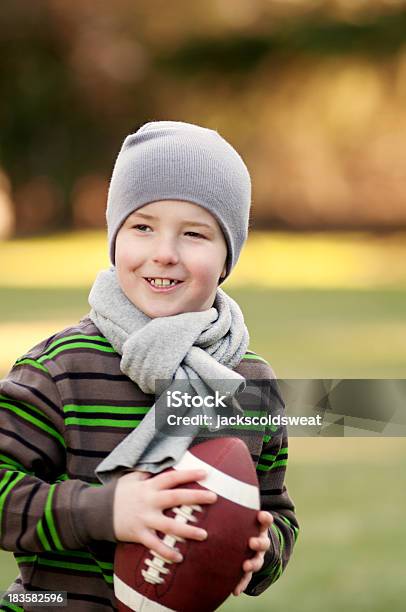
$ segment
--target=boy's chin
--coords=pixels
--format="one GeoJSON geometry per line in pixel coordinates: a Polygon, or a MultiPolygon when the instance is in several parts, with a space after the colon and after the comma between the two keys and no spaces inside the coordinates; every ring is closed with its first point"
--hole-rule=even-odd
{"type": "Polygon", "coordinates": [[[152,306],[144,304],[134,304],[145,314],[151,318],[156,318],[160,317],[171,316],[185,312],[187,310],[179,306],[172,306],[168,304],[166,305],[152,306]]]}
{"type": "Polygon", "coordinates": [[[146,315],[151,318],[165,317],[190,312],[198,312],[210,309],[214,304],[215,296],[205,300],[203,304],[200,300],[179,300],[174,299],[173,302],[171,300],[157,299],[156,301],[149,299],[139,299],[130,299],[134,296],[126,295],[135,306],[146,315]]]}
{"type": "Polygon", "coordinates": [[[202,307],[199,308],[195,306],[189,305],[164,305],[157,307],[147,307],[146,305],[136,304],[137,307],[149,317],[154,318],[172,316],[189,312],[194,312],[201,311],[209,309],[202,307]]]}

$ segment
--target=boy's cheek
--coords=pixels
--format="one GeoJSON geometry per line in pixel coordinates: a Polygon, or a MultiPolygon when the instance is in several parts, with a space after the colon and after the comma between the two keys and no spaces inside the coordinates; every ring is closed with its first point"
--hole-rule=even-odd
{"type": "Polygon", "coordinates": [[[209,287],[217,287],[218,279],[221,273],[221,268],[220,270],[217,262],[210,262],[203,258],[203,262],[206,261],[206,265],[202,266],[202,260],[200,260],[194,268],[193,273],[194,279],[197,285],[203,289],[207,289],[209,287]]]}

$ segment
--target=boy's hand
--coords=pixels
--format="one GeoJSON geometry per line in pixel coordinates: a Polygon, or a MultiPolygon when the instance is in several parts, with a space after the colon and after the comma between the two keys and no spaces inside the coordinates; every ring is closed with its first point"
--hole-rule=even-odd
{"type": "Polygon", "coordinates": [[[243,592],[251,580],[253,572],[259,571],[263,565],[265,552],[269,549],[271,543],[268,534],[268,529],[271,525],[274,519],[271,513],[264,511],[258,511],[257,519],[261,525],[260,529],[259,536],[250,538],[249,542],[249,546],[252,550],[257,551],[256,555],[250,559],[245,560],[243,564],[244,575],[233,591],[233,595],[238,596],[243,592]]]}
{"type": "Polygon", "coordinates": [[[115,491],[113,510],[113,525],[116,538],[120,541],[140,543],[170,561],[181,561],[182,557],[176,550],[164,544],[162,540],[157,536],[156,531],[191,539],[200,540],[206,539],[207,532],[190,524],[182,523],[164,515],[163,510],[176,506],[196,504],[207,504],[214,503],[217,499],[217,494],[207,490],[187,489],[175,488],[182,484],[204,479],[207,474],[204,470],[172,470],[152,477],[148,474],[137,471],[127,474],[119,478],[115,491]]]}

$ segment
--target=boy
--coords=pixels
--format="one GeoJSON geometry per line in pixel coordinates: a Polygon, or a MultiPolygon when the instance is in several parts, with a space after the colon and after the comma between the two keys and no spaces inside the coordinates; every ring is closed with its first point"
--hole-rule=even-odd
{"type": "MultiPolygon", "coordinates": [[[[149,122],[125,140],[113,170],[108,199],[107,218],[112,269],[100,274],[110,285],[101,284],[98,276],[90,294],[92,311],[78,323],[44,340],[18,360],[0,386],[1,548],[13,551],[21,572],[9,591],[23,596],[12,605],[3,601],[2,610],[31,610],[23,598],[24,591],[67,591],[67,610],[102,611],[114,609],[113,574],[114,547],[117,541],[139,542],[171,561],[181,562],[176,550],[166,547],[155,531],[201,540],[208,536],[202,529],[176,523],[163,514],[163,509],[182,504],[211,504],[217,499],[213,492],[181,489],[181,484],[205,477],[197,470],[151,475],[137,469],[101,485],[94,470],[135,428],[144,426],[153,407],[152,382],[167,368],[169,378],[193,370],[204,379],[206,368],[199,369],[199,358],[211,368],[227,372],[238,380],[275,378],[267,362],[247,349],[248,336],[239,307],[218,287],[233,269],[247,235],[251,190],[249,172],[237,152],[215,131],[182,122],[149,122]],[[163,364],[159,354],[167,350],[163,364]],[[218,329],[226,321],[226,330],[218,329]]],[[[258,536],[248,543],[255,555],[243,563],[243,576],[233,594],[258,595],[279,578],[289,559],[298,533],[298,525],[284,481],[287,456],[286,429],[275,435],[237,433],[246,442],[257,467],[261,490],[261,510],[258,514],[258,536]]]]}

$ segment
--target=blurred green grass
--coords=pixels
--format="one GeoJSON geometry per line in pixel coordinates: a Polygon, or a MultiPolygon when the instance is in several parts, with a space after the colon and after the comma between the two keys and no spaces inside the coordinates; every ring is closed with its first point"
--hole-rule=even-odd
{"type": "MultiPolygon", "coordinates": [[[[402,378],[406,369],[406,289],[287,289],[244,287],[228,287],[227,292],[241,305],[251,337],[251,348],[268,359],[279,377],[371,378],[402,378]]],[[[0,335],[4,335],[0,347],[0,375],[5,373],[8,366],[24,351],[43,338],[46,332],[49,336],[63,327],[80,319],[89,309],[87,298],[89,288],[80,287],[74,288],[47,287],[39,288],[0,287],[0,335]],[[21,337],[17,350],[17,332],[21,337]]]]}
{"type": "MultiPolygon", "coordinates": [[[[404,553],[405,529],[403,518],[406,506],[406,445],[404,439],[296,439],[291,439],[287,484],[296,505],[301,531],[295,552],[285,573],[280,580],[259,598],[231,598],[221,609],[230,610],[312,612],[322,611],[377,612],[402,612],[406,598],[404,553]]],[[[342,286],[343,274],[338,275],[337,287],[321,283],[327,272],[320,273],[318,286],[274,286],[264,267],[267,256],[262,239],[253,243],[243,263],[243,275],[223,287],[241,306],[250,332],[252,349],[267,358],[279,377],[369,378],[403,378],[406,364],[406,289],[404,283],[387,286],[342,286]],[[259,266],[258,252],[263,255],[259,266]]],[[[77,235],[68,238],[26,241],[22,253],[16,242],[0,246],[0,259],[8,265],[0,270],[0,376],[6,372],[16,358],[43,338],[80,319],[88,310],[87,295],[96,270],[106,266],[106,260],[99,257],[102,248],[101,235],[97,234],[85,242],[85,252],[77,252],[85,238],[77,235]],[[63,273],[69,261],[69,274],[63,273]]],[[[0,589],[5,589],[18,573],[10,553],[0,552],[0,589]]],[[[297,250],[295,276],[300,278],[300,266],[308,266],[309,259],[302,260],[297,250]]],[[[288,249],[290,245],[283,243],[280,256],[288,249]]],[[[278,259],[273,251],[271,261],[277,266],[278,259]]],[[[329,256],[328,248],[323,244],[326,262],[329,256]]],[[[335,267],[340,257],[336,246],[335,267]]],[[[279,279],[284,268],[279,268],[279,279]]]]}

